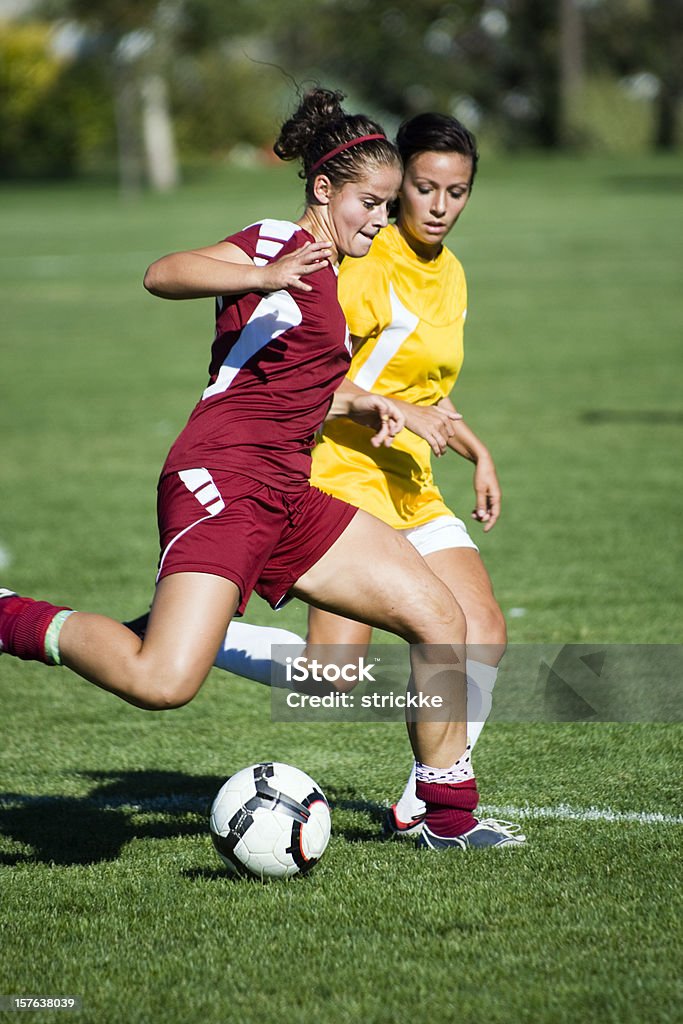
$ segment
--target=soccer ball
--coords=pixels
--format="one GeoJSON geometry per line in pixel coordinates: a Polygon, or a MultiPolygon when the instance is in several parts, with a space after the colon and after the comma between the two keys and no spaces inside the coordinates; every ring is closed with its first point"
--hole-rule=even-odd
{"type": "Polygon", "coordinates": [[[311,777],[297,768],[279,762],[264,762],[240,770],[226,781],[214,799],[210,813],[210,830],[216,851],[232,873],[243,875],[250,874],[260,878],[282,878],[309,871],[321,857],[329,841],[331,824],[329,806],[325,796],[311,777]]]}

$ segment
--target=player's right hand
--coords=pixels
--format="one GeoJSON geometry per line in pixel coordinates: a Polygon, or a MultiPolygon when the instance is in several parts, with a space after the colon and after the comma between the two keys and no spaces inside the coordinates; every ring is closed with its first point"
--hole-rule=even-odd
{"type": "Polygon", "coordinates": [[[262,290],[267,292],[290,288],[306,291],[311,291],[312,287],[303,280],[304,277],[327,266],[330,262],[332,254],[332,249],[330,243],[325,241],[308,242],[295,251],[279,258],[264,267],[262,275],[264,282],[262,290]]]}

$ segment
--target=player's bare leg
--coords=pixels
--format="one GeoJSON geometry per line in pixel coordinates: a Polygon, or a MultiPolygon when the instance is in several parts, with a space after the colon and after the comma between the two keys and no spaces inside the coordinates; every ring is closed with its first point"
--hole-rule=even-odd
{"type": "MultiPolygon", "coordinates": [[[[472,814],[479,800],[467,740],[466,678],[463,669],[465,629],[462,613],[449,587],[433,575],[424,575],[425,560],[413,550],[412,558],[405,549],[413,546],[394,533],[400,544],[393,547],[384,529],[376,529],[372,518],[360,513],[319,563],[296,584],[295,592],[320,610],[308,640],[353,640],[367,645],[369,631],[346,626],[340,616],[361,618],[373,625],[396,632],[412,643],[413,686],[417,692],[442,696],[449,714],[424,715],[407,726],[417,764],[416,794],[426,805],[426,823],[419,841],[425,848],[507,846],[520,846],[525,839],[516,826],[490,820],[478,823],[472,814]],[[356,594],[350,603],[348,591],[356,594]]],[[[505,639],[498,632],[494,640],[505,639]]]]}
{"type": "Polygon", "coordinates": [[[434,573],[443,581],[458,602],[464,613],[467,625],[467,647],[477,649],[469,652],[468,656],[495,667],[502,658],[506,643],[506,629],[504,617],[494,595],[490,577],[478,552],[471,548],[462,547],[445,549],[425,555],[425,560],[434,573]]]}
{"type": "MultiPolygon", "coordinates": [[[[315,659],[326,664],[334,664],[340,667],[349,662],[366,656],[372,637],[372,627],[368,625],[310,605],[308,615],[308,628],[305,648],[303,653],[311,659],[315,659]]],[[[349,682],[340,677],[334,684],[334,690],[347,692],[355,688],[356,682],[349,682]]]]}
{"type": "MultiPolygon", "coordinates": [[[[505,649],[506,636],[504,619],[494,596],[490,579],[478,552],[471,548],[444,548],[423,557],[435,574],[445,583],[462,608],[467,623],[467,664],[468,738],[470,746],[474,747],[490,711],[498,664],[505,649]]],[[[352,647],[354,655],[366,653],[372,634],[370,627],[317,608],[310,608],[308,623],[308,644],[313,653],[320,644],[327,660],[333,660],[335,645],[339,645],[341,656],[352,647]]],[[[402,795],[387,813],[385,828],[388,835],[413,835],[419,832],[425,812],[424,802],[418,799],[415,792],[415,770],[413,766],[402,795]]],[[[354,684],[345,684],[335,683],[338,689],[351,689],[354,684]]]]}
{"type": "MultiPolygon", "coordinates": [[[[455,596],[465,615],[467,626],[467,661],[468,739],[470,747],[474,748],[492,708],[493,691],[497,676],[497,667],[504,653],[506,644],[506,631],[504,618],[495,598],[490,578],[478,552],[471,547],[441,549],[424,556],[429,566],[455,596]]],[[[415,790],[415,770],[413,766],[402,795],[386,814],[385,833],[390,836],[412,835],[420,830],[425,809],[415,790]]]]}
{"type": "MultiPolygon", "coordinates": [[[[144,641],[119,623],[102,615],[79,612],[70,614],[59,630],[58,645],[60,661],[82,677],[140,708],[158,710],[182,706],[194,697],[208,673],[229,621],[239,602],[239,591],[233,582],[218,576],[195,573],[180,573],[163,578],[157,588],[144,641]]],[[[24,599],[8,598],[12,602],[25,601],[25,608],[19,610],[14,617],[22,616],[19,633],[28,633],[36,603],[24,599]]],[[[16,624],[9,621],[10,615],[5,611],[4,633],[9,642],[17,633],[16,624]]],[[[19,653],[10,644],[6,647],[9,653],[19,653]]],[[[36,649],[34,658],[43,660],[36,649]]]]}
{"type": "Polygon", "coordinates": [[[365,647],[366,651],[371,641],[372,633],[372,628],[364,623],[355,621],[322,609],[314,607],[309,607],[307,642],[312,645],[322,645],[347,644],[357,647],[365,647]]]}
{"type": "Polygon", "coordinates": [[[441,697],[452,712],[438,715],[442,720],[417,722],[412,738],[418,759],[439,767],[451,766],[464,752],[466,745],[464,652],[465,622],[459,606],[446,587],[437,579],[410,543],[378,520],[361,511],[354,518],[344,532],[316,564],[298,580],[291,592],[312,605],[396,633],[413,645],[411,656],[415,692],[441,697]]]}

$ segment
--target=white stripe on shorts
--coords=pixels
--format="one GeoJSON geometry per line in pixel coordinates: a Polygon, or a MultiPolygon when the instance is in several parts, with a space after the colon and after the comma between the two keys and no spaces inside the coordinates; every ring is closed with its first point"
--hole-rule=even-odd
{"type": "Polygon", "coordinates": [[[172,546],[191,529],[210,518],[214,517],[225,508],[225,504],[207,468],[198,468],[178,472],[178,475],[187,488],[191,492],[202,507],[206,510],[207,514],[194,521],[182,530],[169,542],[161,557],[157,577],[158,582],[166,557],[172,546]]]}
{"type": "Polygon", "coordinates": [[[455,516],[443,515],[417,527],[402,529],[397,531],[408,539],[422,556],[441,550],[455,548],[468,548],[478,551],[478,547],[472,540],[463,521],[455,516]]]}
{"type": "Polygon", "coordinates": [[[225,508],[225,504],[207,468],[200,468],[180,471],[178,475],[187,488],[211,516],[216,515],[225,508]]]}

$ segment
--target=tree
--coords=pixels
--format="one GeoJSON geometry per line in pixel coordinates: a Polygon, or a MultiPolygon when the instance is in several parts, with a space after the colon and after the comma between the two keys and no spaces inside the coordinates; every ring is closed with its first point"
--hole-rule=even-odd
{"type": "Polygon", "coordinates": [[[683,0],[602,0],[588,12],[590,16],[592,62],[606,67],[616,76],[623,77],[647,74],[653,80],[654,110],[652,145],[658,149],[672,149],[680,142],[679,135],[680,109],[683,96],[683,0]]]}
{"type": "Polygon", "coordinates": [[[680,104],[683,97],[683,4],[678,0],[652,0],[652,27],[650,43],[651,65],[659,80],[659,89],[657,99],[654,144],[657,149],[670,150],[675,148],[678,138],[680,104]]]}
{"type": "Polygon", "coordinates": [[[145,168],[147,180],[156,189],[171,189],[179,179],[173,126],[169,105],[166,75],[174,54],[174,36],[178,30],[183,0],[99,0],[96,5],[87,0],[48,0],[48,8],[54,15],[75,20],[88,30],[88,46],[96,48],[104,55],[108,78],[112,86],[117,131],[120,186],[125,194],[141,189],[145,168]]]}
{"type": "Polygon", "coordinates": [[[581,9],[577,0],[560,0],[558,37],[559,115],[559,140],[565,146],[571,146],[575,140],[575,128],[574,121],[584,78],[583,50],[583,29],[581,9]]]}
{"type": "Polygon", "coordinates": [[[0,174],[4,177],[61,176],[74,172],[77,159],[77,134],[74,128],[74,97],[64,86],[67,67],[50,49],[50,26],[42,23],[26,24],[8,24],[0,26],[0,174]]]}

